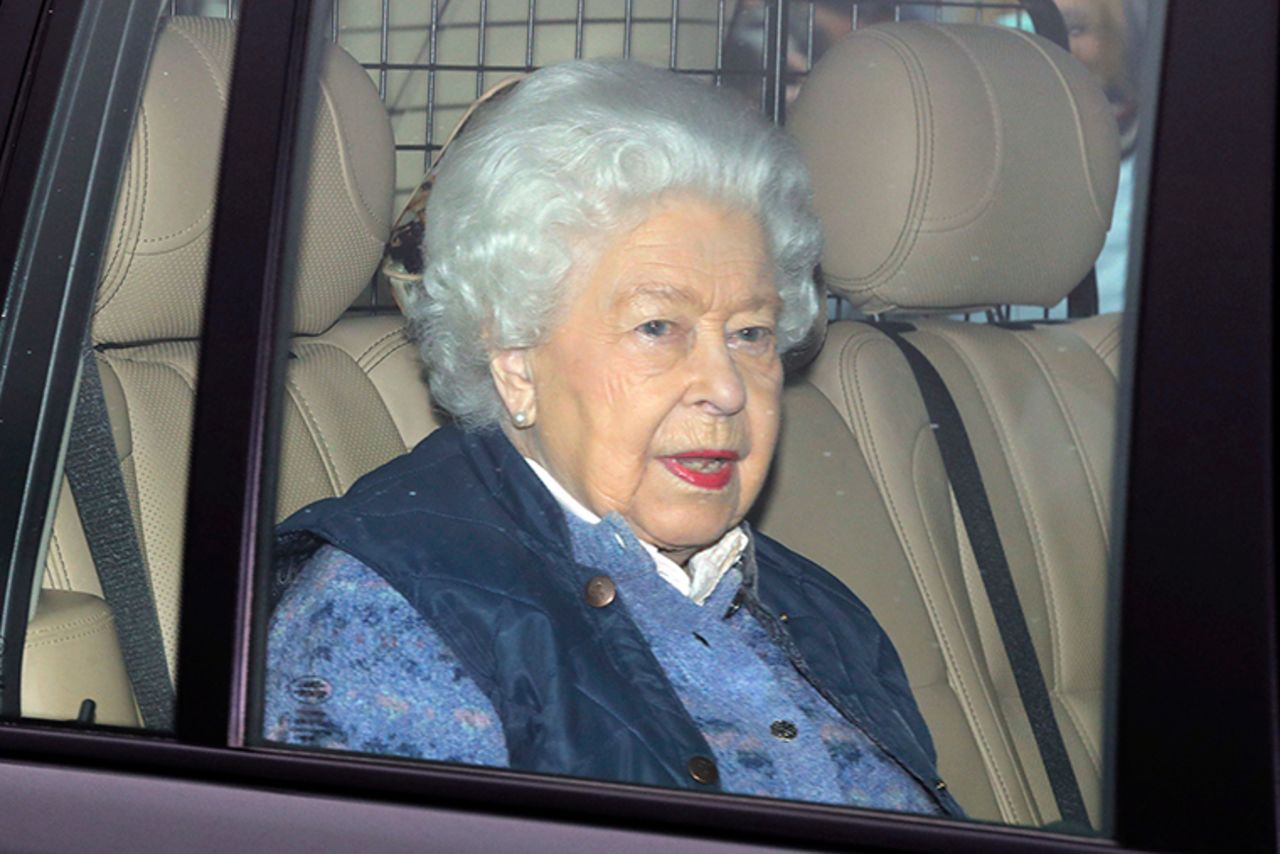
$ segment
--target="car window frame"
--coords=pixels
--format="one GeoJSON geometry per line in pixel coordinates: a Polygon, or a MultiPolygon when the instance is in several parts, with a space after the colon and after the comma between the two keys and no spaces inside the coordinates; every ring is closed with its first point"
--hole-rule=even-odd
{"type": "Polygon", "coordinates": [[[1121,399],[1117,462],[1122,512],[1113,545],[1112,618],[1120,641],[1108,683],[1115,698],[1110,729],[1116,836],[1159,850],[1210,850],[1227,836],[1242,851],[1277,847],[1277,769],[1280,765],[1272,420],[1274,328],[1277,7],[1248,0],[1221,21],[1209,5],[1172,2],[1150,22],[1163,37],[1154,131],[1148,141],[1150,169],[1137,171],[1130,279],[1140,284],[1129,297],[1122,356],[1121,399]],[[1229,656],[1203,654],[1227,626],[1233,634],[1229,656]],[[1188,786],[1188,779],[1235,779],[1239,785],[1188,786]],[[1153,665],[1177,650],[1178,674],[1153,665]],[[1241,568],[1226,585],[1218,568],[1241,568]],[[1207,732],[1203,721],[1217,717],[1219,725],[1207,732]]]}
{"type": "MultiPolygon", "coordinates": [[[[1139,312],[1128,312],[1124,384],[1132,405],[1121,409],[1116,554],[1125,557],[1112,609],[1121,641],[1114,671],[1114,840],[1072,837],[1041,830],[581,780],[373,757],[249,747],[245,729],[254,608],[267,572],[254,572],[270,532],[276,406],[272,390],[283,370],[291,236],[285,224],[300,168],[294,132],[306,125],[309,34],[324,26],[311,0],[254,1],[243,4],[213,239],[192,454],[185,557],[179,671],[201,676],[179,682],[175,736],[79,729],[39,721],[0,722],[0,752],[53,763],[487,811],[517,816],[748,840],[940,851],[1096,850],[1100,848],[1191,850],[1212,847],[1226,827],[1241,847],[1274,847],[1276,824],[1276,617],[1270,486],[1270,285],[1273,268],[1276,11],[1267,0],[1241,0],[1221,21],[1203,4],[1170,3],[1150,159],[1149,200],[1140,177],[1135,214],[1135,270],[1141,273],[1139,312]],[[1204,606],[1251,638],[1250,655],[1226,668],[1207,661],[1177,683],[1151,672],[1150,662],[1182,638],[1204,606]],[[1168,429],[1167,411],[1176,404],[1214,427],[1214,441],[1241,452],[1212,460],[1223,493],[1211,504],[1179,487],[1187,472],[1170,464],[1170,455],[1195,456],[1204,433],[1168,429]],[[1183,601],[1170,590],[1204,575],[1204,555],[1243,567],[1236,582],[1183,601]],[[1236,145],[1228,160],[1204,139],[1200,98],[1222,98],[1223,89],[1233,94],[1215,113],[1236,145]],[[1240,280],[1230,305],[1187,305],[1198,281],[1240,280]],[[1233,718],[1210,737],[1213,752],[1183,752],[1189,736],[1203,737],[1204,713],[1222,722],[1228,697],[1233,718]],[[1195,216],[1205,192],[1225,189],[1239,202],[1208,221],[1195,216]],[[1236,59],[1215,77],[1203,74],[1226,44],[1236,59]],[[1184,708],[1187,682],[1205,690],[1194,715],[1184,708]],[[1205,787],[1185,782],[1225,778],[1252,785],[1205,787]],[[1209,251],[1217,235],[1235,250],[1226,259],[1209,251]],[[1253,392],[1233,412],[1232,386],[1253,392]],[[243,185],[265,188],[255,200],[234,193],[243,185]],[[1217,367],[1213,374],[1185,369],[1199,360],[1217,367]]],[[[35,475],[47,474],[46,497],[58,462],[46,449],[61,442],[74,372],[65,355],[56,367],[22,386],[23,399],[51,400],[43,419],[24,426],[29,476],[8,565],[29,549],[42,501],[35,475]]],[[[103,239],[110,211],[93,195],[103,239]]],[[[57,285],[67,298],[83,280],[65,276],[57,285]]],[[[70,335],[46,344],[79,355],[70,335]]],[[[0,406],[18,394],[0,381],[0,406]]],[[[5,440],[0,466],[16,467],[5,440]]],[[[66,62],[69,56],[45,54],[40,62],[66,62]]],[[[6,506],[0,523],[19,518],[6,506]]]]}

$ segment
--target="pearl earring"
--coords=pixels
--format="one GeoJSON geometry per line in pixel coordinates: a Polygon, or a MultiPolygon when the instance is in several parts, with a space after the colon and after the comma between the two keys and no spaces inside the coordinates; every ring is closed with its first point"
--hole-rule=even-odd
{"type": "Polygon", "coordinates": [[[528,417],[524,411],[518,411],[513,414],[513,421],[518,426],[524,426],[528,420],[528,417]]]}

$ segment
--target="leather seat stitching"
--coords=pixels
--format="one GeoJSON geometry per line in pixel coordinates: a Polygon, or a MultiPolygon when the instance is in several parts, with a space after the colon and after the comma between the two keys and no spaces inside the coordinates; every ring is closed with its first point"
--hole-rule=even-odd
{"type": "Polygon", "coordinates": [[[1094,344],[1084,339],[1089,346],[1097,355],[1106,369],[1114,378],[1118,379],[1118,370],[1110,364],[1109,359],[1119,347],[1121,339],[1121,328],[1117,325],[1094,344]]]}
{"type": "MultiPolygon", "coordinates": [[[[412,444],[406,441],[399,424],[392,413],[385,396],[373,381],[369,374],[387,355],[400,347],[396,347],[391,350],[375,363],[367,367],[356,365],[369,383],[376,398],[382,405],[389,421],[395,429],[397,435],[400,439],[401,446],[406,452],[412,448],[412,444]]],[[[332,342],[326,341],[311,341],[297,346],[298,351],[310,349],[325,348],[336,351],[344,361],[351,359],[350,353],[344,348],[332,342]]],[[[397,333],[400,328],[380,337],[379,342],[397,333]]],[[[377,345],[376,340],[365,352],[377,345]]],[[[398,346],[407,346],[407,341],[398,346]]]]}
{"type": "Polygon", "coordinates": [[[222,76],[214,66],[215,62],[206,52],[203,45],[193,38],[180,26],[173,26],[172,30],[188,44],[201,60],[208,72],[217,94],[225,107],[227,103],[228,97],[222,83],[222,76]]]}
{"type": "Polygon", "coordinates": [[[1098,224],[1106,225],[1108,217],[1108,213],[1100,202],[1094,178],[1094,167],[1088,156],[1088,147],[1084,134],[1085,123],[1082,118],[1077,97],[1059,66],[1054,62],[1045,49],[1026,33],[1012,28],[1011,32],[1039,53],[1049,67],[1067,98],[1073,116],[1076,147],[1085,176],[1089,199],[1098,224]]]}
{"type": "MultiPolygon", "coordinates": [[[[135,192],[134,180],[124,180],[124,197],[119,209],[121,219],[120,226],[123,242],[127,242],[128,235],[132,221],[131,214],[135,192]]],[[[128,258],[132,256],[132,252],[124,250],[123,245],[119,252],[113,252],[106,268],[101,277],[101,282],[110,282],[115,275],[117,269],[128,258]]],[[[145,126],[146,120],[145,109],[140,106],[138,119],[140,134],[140,144],[143,150],[137,153],[138,157],[145,158],[145,144],[141,144],[145,137],[145,126]]],[[[131,171],[127,160],[125,170],[126,174],[131,171]]],[[[142,177],[145,182],[145,169],[142,177]]]]}
{"type": "Polygon", "coordinates": [[[367,373],[374,370],[394,354],[403,348],[412,346],[412,341],[404,340],[390,347],[375,360],[370,363],[366,368],[367,373]]]}
{"type": "Polygon", "coordinates": [[[28,637],[41,637],[53,634],[59,634],[67,630],[91,626],[97,626],[113,620],[112,614],[105,612],[101,612],[81,616],[75,619],[60,621],[54,624],[28,629],[28,637]]]}
{"type": "MultiPolygon", "coordinates": [[[[1050,627],[1050,647],[1053,660],[1052,686],[1061,707],[1067,707],[1061,699],[1069,695],[1061,684],[1062,671],[1060,627],[1052,574],[1048,569],[1036,511],[1025,498],[1027,494],[1024,483],[1024,476],[1007,438],[1005,425],[992,402],[987,388],[974,365],[956,343],[943,330],[931,330],[956,356],[969,372],[998,438],[1016,488],[1024,517],[1029,522],[1028,529],[1038,556],[1042,589],[1046,598],[1048,623],[1050,627]]],[[[1087,743],[1087,736],[1079,719],[1069,712],[1069,721],[1082,743],[1087,743]]]]}
{"type": "Polygon", "coordinates": [[[287,382],[290,398],[299,412],[315,447],[319,452],[332,488],[334,495],[338,495],[343,491],[335,462],[332,457],[330,448],[320,429],[313,412],[301,390],[293,378],[289,377],[287,382]]]}
{"type": "MultiPolygon", "coordinates": [[[[928,585],[924,582],[921,568],[909,541],[885,474],[885,468],[867,418],[867,395],[863,392],[857,370],[854,366],[858,351],[877,341],[864,336],[846,339],[841,348],[838,364],[849,364],[852,370],[839,372],[846,410],[855,413],[861,429],[857,432],[866,437],[865,445],[870,445],[871,459],[880,487],[881,496],[893,520],[897,537],[907,556],[917,588],[923,600],[949,673],[958,674],[957,657],[950,638],[939,626],[939,610],[928,585]],[[853,374],[854,392],[848,387],[849,374],[853,374]],[[852,406],[854,397],[861,406],[852,406]]],[[[994,764],[994,750],[977,713],[974,700],[965,681],[957,676],[953,686],[958,692],[971,729],[979,741],[989,775],[994,778],[996,792],[1005,801],[999,806],[1015,819],[1019,817],[1006,781],[998,765],[994,764]],[[986,761],[989,756],[993,761],[986,761]]],[[[889,341],[881,341],[885,346],[889,346],[889,341]]]]}
{"type": "Polygon", "coordinates": [[[1073,725],[1076,730],[1089,761],[1096,775],[1101,775],[1101,764],[1100,757],[1087,736],[1088,731],[1084,725],[1080,716],[1067,700],[1071,695],[1064,695],[1060,700],[1059,706],[1070,718],[1073,725]]]}
{"type": "Polygon", "coordinates": [[[993,204],[1005,147],[1004,131],[1001,116],[987,70],[978,59],[971,47],[946,28],[936,25],[925,25],[949,41],[969,59],[981,82],[991,116],[994,141],[991,173],[987,177],[985,189],[976,199],[963,209],[951,215],[930,217],[927,221],[933,224],[926,228],[924,217],[920,227],[932,234],[939,234],[967,227],[993,204]]]}
{"type": "Polygon", "coordinates": [[[380,336],[367,346],[363,352],[356,359],[357,363],[364,367],[364,360],[377,348],[389,339],[393,338],[401,333],[404,327],[399,326],[380,336]]]}
{"type": "MultiPolygon", "coordinates": [[[[913,464],[911,468],[917,508],[920,512],[924,532],[936,565],[940,568],[944,565],[943,552],[933,533],[932,527],[928,522],[928,513],[924,502],[922,484],[919,479],[918,470],[913,464]]],[[[939,571],[939,577],[944,590],[944,599],[951,607],[952,615],[960,622],[957,603],[968,600],[967,591],[957,593],[951,586],[945,572],[939,571]]],[[[990,775],[994,777],[1002,793],[1012,802],[1012,797],[1003,774],[997,766],[984,760],[990,775]]],[[[989,739],[981,722],[975,717],[970,720],[970,724],[986,753],[993,753],[989,739]]],[[[947,672],[954,677],[947,682],[961,692],[969,699],[966,681],[957,675],[953,659],[949,656],[947,672]]],[[[922,427],[917,431],[916,447],[924,436],[933,434],[931,427],[922,427]]],[[[970,661],[976,663],[976,656],[970,644],[966,642],[964,646],[969,652],[970,661]]],[[[1015,752],[1003,737],[999,740],[1004,744],[1006,754],[1011,755],[1015,752]]],[[[1000,718],[1000,714],[989,701],[988,706],[994,717],[1000,718]]],[[[941,644],[943,632],[935,628],[941,644]]],[[[948,486],[948,497],[953,497],[952,490],[948,486]]],[[[955,516],[949,516],[953,523],[955,516]]]]}
{"type": "Polygon", "coordinates": [[[1015,333],[1013,337],[1023,345],[1039,369],[1045,383],[1049,388],[1062,417],[1068,428],[1082,470],[1089,489],[1095,515],[1104,546],[1109,546],[1109,535],[1100,487],[1095,481],[1091,457],[1071,411],[1063,397],[1058,383],[1049,370],[1040,352],[1026,340],[1025,336],[1015,333]]]}
{"type": "Polygon", "coordinates": [[[71,583],[69,569],[60,545],[60,538],[56,532],[51,532],[50,539],[50,547],[53,558],[52,566],[46,567],[53,570],[53,589],[63,589],[71,590],[71,583]],[[59,584],[64,585],[59,588],[59,584]]]}
{"type": "MultiPolygon", "coordinates": [[[[322,80],[321,89],[327,110],[330,115],[343,167],[342,172],[344,184],[348,184],[348,194],[355,197],[371,221],[379,228],[386,226],[384,218],[375,212],[365,197],[364,189],[358,182],[350,165],[354,159],[351,154],[347,137],[339,120],[340,112],[333,103],[333,98],[328,85],[322,80]]],[[[368,230],[368,236],[375,238],[380,243],[384,242],[374,232],[368,230]]]]}
{"type": "Polygon", "coordinates": [[[33,649],[43,647],[59,645],[67,641],[83,639],[103,634],[108,625],[104,623],[92,627],[84,631],[74,634],[31,641],[23,644],[25,649],[33,649]]]}
{"type": "MultiPolygon", "coordinates": [[[[142,184],[138,215],[138,229],[145,220],[149,193],[149,127],[145,109],[139,109],[140,142],[142,149],[142,184]]],[[[136,257],[136,243],[134,247],[124,252],[124,269],[119,275],[118,281],[110,293],[100,300],[94,311],[95,316],[106,308],[123,288],[124,283],[128,280],[133,261],[136,257]]]]}
{"type": "Polygon", "coordinates": [[[842,289],[855,293],[874,292],[900,270],[919,240],[920,225],[923,220],[932,186],[932,169],[934,154],[934,126],[931,100],[928,95],[928,81],[921,70],[922,63],[916,51],[904,41],[887,33],[867,30],[867,35],[880,41],[901,58],[911,84],[910,89],[917,126],[924,125],[928,130],[928,138],[922,142],[918,157],[917,170],[913,177],[912,204],[909,208],[900,234],[884,261],[874,270],[865,276],[855,277],[838,277],[827,273],[827,278],[836,280],[842,289]],[[923,190],[919,189],[923,172],[923,190]]]}
{"type": "Polygon", "coordinates": [[[190,391],[194,394],[196,390],[195,376],[178,357],[162,355],[157,355],[147,358],[129,355],[113,355],[110,361],[114,361],[143,366],[155,366],[167,368],[179,377],[190,391]]]}
{"type": "MultiPolygon", "coordinates": [[[[227,105],[227,96],[222,87],[219,73],[215,70],[213,61],[208,57],[200,44],[179,27],[172,27],[173,31],[187,43],[202,61],[218,96],[224,107],[227,105]]],[[[216,191],[206,208],[196,216],[191,225],[169,234],[147,239],[141,239],[140,243],[154,243],[164,241],[190,231],[200,225],[213,210],[216,203],[216,191]]]]}
{"type": "Polygon", "coordinates": [[[1002,455],[1007,465],[1037,558],[1037,573],[1046,603],[1047,621],[1050,631],[1050,650],[1053,670],[1048,679],[1055,693],[1061,692],[1060,678],[1062,667],[1060,627],[1052,574],[1047,571],[1047,560],[1037,515],[1028,498],[1025,476],[1008,439],[1008,428],[993,401],[980,372],[947,331],[933,329],[928,330],[953,353],[969,374],[978,391],[980,400],[1001,446],[1002,455]]]}

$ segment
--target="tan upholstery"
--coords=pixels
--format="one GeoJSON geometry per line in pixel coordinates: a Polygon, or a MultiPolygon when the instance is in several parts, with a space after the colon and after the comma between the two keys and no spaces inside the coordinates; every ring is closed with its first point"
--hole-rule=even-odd
{"type": "Polygon", "coordinates": [[[323,336],[294,338],[285,390],[287,397],[283,428],[277,518],[281,518],[314,501],[344,493],[360,476],[411,448],[436,427],[415,347],[405,337],[402,319],[397,316],[355,316],[340,323],[323,336]]]}
{"type": "Polygon", "coordinates": [[[827,52],[809,77],[788,122],[812,171],[823,178],[815,182],[815,202],[826,232],[827,250],[821,265],[829,288],[871,314],[899,309],[936,312],[1009,303],[1051,307],[1086,275],[1102,246],[1110,221],[1118,178],[1118,141],[1112,109],[1081,63],[1043,39],[1017,30],[977,25],[946,26],[912,23],[862,29],[827,52]]]}
{"type": "Polygon", "coordinates": [[[197,18],[170,18],[155,43],[151,66],[136,122],[104,260],[93,325],[94,342],[128,343],[169,338],[192,338],[198,335],[203,302],[203,284],[213,220],[217,176],[235,31],[224,22],[197,18]]]}
{"type": "MultiPolygon", "coordinates": [[[[191,419],[194,411],[201,305],[218,161],[215,141],[222,121],[234,23],[219,20],[174,18],[167,21],[157,43],[118,206],[94,326],[104,390],[125,483],[152,586],[170,670],[175,670],[191,419]]],[[[339,317],[372,276],[390,225],[392,145],[386,115],[365,72],[338,48],[330,48],[322,76],[321,109],[305,204],[295,327],[286,380],[278,516],[345,490],[360,475],[412,446],[436,426],[414,348],[405,336],[401,317],[339,317]]],[[[71,492],[63,483],[39,604],[39,619],[68,595],[102,595],[71,492]]],[[[73,718],[82,698],[109,691],[99,683],[77,684],[78,671],[64,667],[66,656],[49,652],[27,659],[24,714],[73,718]]],[[[110,609],[96,631],[111,635],[110,609]]],[[[124,671],[103,667],[102,683],[124,671]]],[[[117,690],[129,696],[127,679],[117,690]]],[[[32,623],[32,643],[41,624],[32,623]]]]}
{"type": "MultiPolygon", "coordinates": [[[[1103,653],[1110,483],[1116,388],[1114,376],[1098,353],[1068,325],[1019,331],[938,319],[916,322],[919,331],[907,336],[938,368],[957,402],[974,447],[1058,719],[1086,799],[1096,819],[1100,802],[1103,653]]],[[[900,645],[913,681],[919,678],[918,658],[941,656],[972,738],[938,738],[943,765],[956,761],[956,771],[946,772],[954,793],[974,815],[1020,823],[1042,823],[1056,818],[1056,810],[950,489],[925,408],[905,360],[887,336],[861,323],[833,323],[825,348],[805,377],[840,414],[879,492],[879,503],[888,513],[928,619],[901,613],[909,597],[884,594],[886,566],[895,580],[904,577],[902,567],[879,557],[863,564],[864,549],[845,549],[840,563],[826,563],[866,599],[900,645]],[[977,807],[990,791],[996,797],[998,814],[977,807]],[[980,749],[981,763],[971,763],[968,740],[980,749]]],[[[923,692],[917,695],[934,731],[959,731],[944,690],[943,703],[923,692]]],[[[819,537],[819,522],[807,512],[808,541],[819,537]]],[[[828,532],[848,532],[847,518],[834,525],[828,508],[828,532]]],[[[785,446],[778,467],[794,465],[785,446]]]]}
{"type": "Polygon", "coordinates": [[[26,716],[70,720],[75,719],[83,699],[92,698],[96,705],[94,721],[100,725],[137,726],[139,718],[124,667],[111,611],[102,599],[85,593],[43,590],[36,613],[29,624],[24,649],[22,691],[23,712],[26,716]]]}
{"type": "MultiPolygon", "coordinates": [[[[1007,328],[930,316],[960,305],[1053,303],[1070,291],[1097,257],[1114,195],[1118,143],[1102,98],[1073,59],[1025,34],[982,27],[909,24],[862,30],[825,55],[800,97],[791,126],[809,163],[828,240],[822,271],[834,290],[871,312],[910,308],[908,339],[934,363],[958,404],[976,454],[1058,721],[1091,817],[1100,820],[1106,576],[1119,336],[1119,317],[1007,328]]],[[[817,361],[788,389],[785,431],[761,528],[822,562],[867,601],[897,643],[939,751],[941,769],[956,797],[974,817],[1037,825],[1060,817],[1003,649],[917,383],[898,347],[872,325],[833,323],[817,361]]]]}
{"type": "MultiPolygon", "coordinates": [[[[220,148],[235,30],[232,21],[180,17],[168,19],[157,41],[119,196],[95,311],[93,334],[97,344],[122,345],[169,339],[194,339],[200,332],[205,274],[214,210],[220,148]]],[[[322,74],[316,132],[312,150],[298,277],[308,284],[297,291],[294,330],[314,335],[330,327],[364,286],[381,253],[391,220],[392,146],[389,123],[364,70],[336,46],[329,45],[322,74]]]]}

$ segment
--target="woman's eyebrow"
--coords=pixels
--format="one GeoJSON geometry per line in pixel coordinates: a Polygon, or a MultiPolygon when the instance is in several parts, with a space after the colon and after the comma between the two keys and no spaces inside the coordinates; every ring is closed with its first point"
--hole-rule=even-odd
{"type": "Polygon", "coordinates": [[[631,286],[623,295],[621,301],[629,303],[644,301],[657,301],[669,303],[695,303],[699,301],[693,292],[670,283],[654,281],[652,282],[641,282],[631,286]]]}
{"type": "MultiPolygon", "coordinates": [[[[703,298],[697,293],[667,282],[652,281],[639,283],[633,286],[620,296],[618,303],[626,305],[656,302],[671,305],[700,305],[703,298]]],[[[741,304],[734,307],[735,312],[760,310],[761,309],[779,311],[782,303],[781,297],[775,292],[771,290],[743,300],[741,304]]]]}

